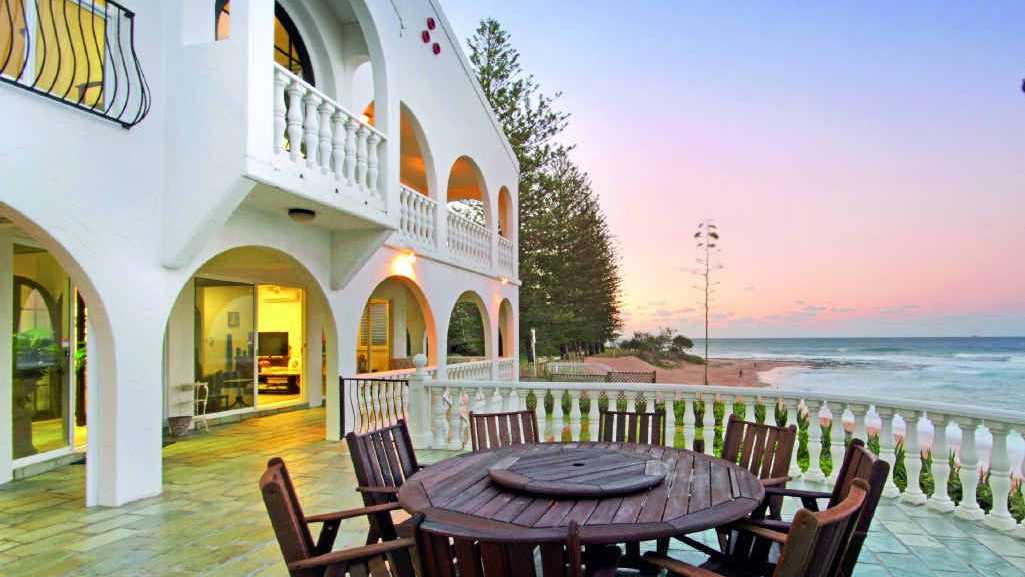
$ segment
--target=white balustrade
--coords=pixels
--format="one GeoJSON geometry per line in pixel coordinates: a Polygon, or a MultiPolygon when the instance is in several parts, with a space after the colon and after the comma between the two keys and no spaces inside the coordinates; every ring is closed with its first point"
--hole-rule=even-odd
{"type": "Polygon", "coordinates": [[[273,109],[273,152],[277,168],[290,168],[305,182],[312,182],[315,178],[323,187],[346,192],[362,199],[374,199],[383,208],[385,192],[379,167],[380,159],[384,152],[386,137],[380,132],[302,79],[275,62],[273,109]]]}
{"type": "Polygon", "coordinates": [[[836,482],[845,451],[845,431],[843,421],[843,406],[837,402],[834,402],[829,405],[829,410],[831,415],[830,428],[830,454],[832,466],[831,472],[827,479],[827,483],[832,484],[836,482]]]}
{"type": "Polygon", "coordinates": [[[514,278],[517,276],[516,265],[516,257],[512,241],[502,236],[498,236],[497,243],[497,259],[499,272],[507,277],[514,278]]]}
{"type": "MultiPolygon", "coordinates": [[[[1025,413],[887,398],[887,405],[878,405],[874,399],[855,395],[811,393],[806,391],[773,390],[771,400],[740,393],[747,414],[752,415],[759,404],[764,408],[767,421],[773,422],[775,406],[785,407],[788,423],[798,423],[801,414],[806,414],[808,469],[800,474],[796,449],[792,460],[791,477],[802,475],[807,481],[825,480],[819,461],[822,447],[820,408],[827,407],[834,421],[828,441],[834,470],[840,468],[845,440],[843,416],[846,409],[854,418],[854,437],[866,440],[868,415],[878,415],[880,454],[892,465],[896,462],[893,420],[898,415],[907,423],[903,434],[904,462],[907,480],[901,500],[911,504],[928,503],[929,508],[973,520],[983,520],[988,525],[1009,534],[1025,536],[1025,525],[1017,523],[1006,505],[1010,493],[1025,470],[1013,472],[1007,437],[1020,438],[1025,430],[1025,413]],[[960,425],[961,441],[957,457],[963,497],[956,509],[946,488],[950,475],[947,427],[952,420],[960,425]],[[980,469],[988,468],[994,506],[987,515],[977,503],[980,469]],[[976,434],[980,424],[985,424],[993,439],[989,463],[979,463],[976,434]],[[931,425],[933,432],[930,460],[922,460],[918,428],[926,432],[931,425]],[[928,498],[918,485],[927,466],[935,482],[935,491],[928,498]]],[[[474,369],[485,376],[472,380],[465,371],[461,381],[428,379],[423,383],[427,393],[420,396],[431,408],[421,413],[431,415],[431,434],[424,435],[434,447],[466,448],[463,442],[465,424],[461,416],[471,410],[512,410],[525,405],[529,395],[536,399],[535,411],[545,439],[561,440],[567,427],[574,441],[585,435],[596,440],[601,395],[607,395],[609,407],[614,410],[620,393],[630,407],[636,407],[642,398],[649,411],[658,402],[664,402],[667,413],[666,442],[675,444],[681,431],[687,449],[691,447],[698,429],[703,434],[705,453],[713,453],[715,425],[714,406],[715,398],[727,405],[738,397],[736,388],[695,385],[489,381],[490,372],[474,369]],[[681,403],[682,419],[669,418],[674,401],[681,403]],[[705,401],[701,422],[696,422],[696,404],[705,401]],[[545,407],[545,394],[551,394],[554,402],[550,412],[545,407]],[[563,413],[563,392],[569,396],[569,413],[563,413]],[[582,408],[584,398],[589,400],[588,411],[582,408]],[[441,398],[450,399],[451,407],[441,398]]],[[[884,494],[902,495],[897,485],[888,481],[884,494]]],[[[447,368],[450,374],[463,364],[447,368]]]]}
{"type": "Polygon", "coordinates": [[[479,268],[488,269],[492,266],[491,251],[491,234],[486,227],[455,211],[446,209],[448,230],[447,235],[447,246],[452,256],[464,263],[479,268]]]}
{"type": "Polygon", "coordinates": [[[434,249],[437,245],[437,215],[438,207],[435,201],[413,189],[402,185],[400,189],[400,216],[399,229],[404,238],[413,243],[429,249],[434,249]]]}
{"type": "Polygon", "coordinates": [[[518,369],[517,359],[513,358],[500,358],[496,363],[498,380],[503,381],[513,381],[517,380],[517,367],[518,369]]]}
{"type": "Polygon", "coordinates": [[[485,381],[491,379],[491,370],[492,362],[487,360],[482,361],[478,361],[448,365],[447,370],[448,379],[455,381],[464,381],[468,380],[485,381]]]}

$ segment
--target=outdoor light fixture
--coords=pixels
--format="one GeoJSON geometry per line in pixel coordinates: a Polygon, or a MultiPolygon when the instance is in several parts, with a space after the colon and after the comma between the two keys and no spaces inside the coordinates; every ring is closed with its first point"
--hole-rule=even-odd
{"type": "Polygon", "coordinates": [[[288,216],[294,221],[300,223],[307,223],[313,221],[316,216],[316,212],[310,209],[298,208],[290,208],[288,211],[288,216]]]}
{"type": "Polygon", "coordinates": [[[502,276],[503,277],[499,277],[500,283],[504,285],[508,284],[509,282],[509,281],[506,277],[502,276]]]}

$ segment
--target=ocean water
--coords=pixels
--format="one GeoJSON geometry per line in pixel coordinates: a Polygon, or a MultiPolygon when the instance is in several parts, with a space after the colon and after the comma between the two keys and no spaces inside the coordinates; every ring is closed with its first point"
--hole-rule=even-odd
{"type": "MultiPolygon", "coordinates": [[[[762,374],[763,380],[775,386],[825,392],[842,392],[891,399],[927,399],[932,401],[1025,411],[1025,337],[992,338],[988,337],[960,338],[821,338],[799,339],[710,339],[711,358],[730,358],[791,360],[806,363],[805,367],[788,367],[773,369],[762,374]]],[[[695,341],[695,350],[703,350],[703,342],[695,341]]]]}

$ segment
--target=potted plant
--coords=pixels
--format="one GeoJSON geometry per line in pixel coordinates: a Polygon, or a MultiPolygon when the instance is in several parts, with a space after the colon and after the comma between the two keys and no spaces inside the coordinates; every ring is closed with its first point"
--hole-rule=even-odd
{"type": "Polygon", "coordinates": [[[32,444],[32,434],[31,425],[35,410],[33,403],[34,395],[39,380],[51,370],[62,362],[62,347],[53,337],[52,331],[35,328],[14,334],[13,343],[14,361],[13,422],[14,454],[19,457],[34,454],[38,452],[32,444]]]}

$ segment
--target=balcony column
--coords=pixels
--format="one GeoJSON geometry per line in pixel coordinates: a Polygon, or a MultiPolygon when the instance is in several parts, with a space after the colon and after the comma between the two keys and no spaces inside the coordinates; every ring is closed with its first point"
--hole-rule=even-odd
{"type": "Polygon", "coordinates": [[[948,417],[943,414],[934,414],[930,413],[929,416],[934,428],[933,442],[931,451],[932,461],[932,473],[934,480],[934,492],[927,502],[927,507],[942,512],[951,512],[954,508],[954,504],[948,493],[948,484],[950,473],[947,433],[948,417]]]}
{"type": "Polygon", "coordinates": [[[281,69],[275,69],[274,82],[274,98],[273,103],[274,107],[273,111],[274,117],[274,135],[273,145],[275,155],[285,151],[285,147],[286,128],[287,126],[286,115],[287,109],[285,97],[285,91],[290,81],[286,74],[281,69]]]}
{"type": "Polygon", "coordinates": [[[666,446],[675,447],[676,420],[675,417],[675,400],[678,394],[675,391],[662,394],[664,407],[665,421],[666,446]]]}
{"type": "Polygon", "coordinates": [[[894,410],[888,407],[876,406],[876,413],[880,416],[881,426],[879,438],[880,444],[880,453],[879,457],[890,465],[891,474],[887,478],[883,492],[883,496],[888,497],[899,497],[900,491],[894,482],[892,473],[896,461],[895,450],[895,443],[893,433],[893,422],[894,410]]]}
{"type": "Polygon", "coordinates": [[[715,439],[714,426],[714,397],[711,395],[703,395],[702,399],[704,402],[704,409],[702,417],[702,422],[704,446],[703,454],[713,455],[714,450],[714,443],[715,439]]]}
{"type": "Polygon", "coordinates": [[[821,439],[822,432],[821,427],[820,412],[821,402],[813,399],[806,399],[805,404],[808,409],[808,440],[809,468],[805,473],[804,478],[809,481],[818,482],[825,480],[825,476],[821,466],[820,458],[822,448],[821,439]]]}
{"type": "Polygon", "coordinates": [[[684,448],[687,448],[688,442],[692,448],[695,438],[695,415],[694,406],[695,396],[691,393],[684,393],[682,401],[684,405],[683,423],[684,429],[684,448]]]}
{"type": "Polygon", "coordinates": [[[955,511],[955,515],[961,518],[972,520],[980,520],[986,515],[977,502],[977,489],[979,482],[978,460],[976,442],[976,430],[979,424],[977,419],[966,417],[956,419],[961,429],[960,466],[959,477],[962,484],[962,499],[955,511]]]}
{"type": "Polygon", "coordinates": [[[905,449],[905,466],[907,474],[907,486],[901,500],[905,503],[913,505],[922,505],[927,501],[927,497],[920,487],[920,475],[922,467],[921,450],[919,442],[919,434],[918,427],[921,411],[913,410],[903,410],[899,412],[906,422],[904,443],[905,449]]]}
{"type": "Polygon", "coordinates": [[[434,382],[429,391],[431,401],[432,415],[432,434],[433,432],[432,448],[437,449],[442,449],[446,448],[446,440],[447,436],[446,425],[446,404],[443,396],[445,388],[434,382]]]}
{"type": "Polygon", "coordinates": [[[303,135],[303,107],[302,103],[307,89],[297,80],[292,79],[287,90],[288,98],[287,121],[287,132],[289,147],[289,155],[292,162],[298,162],[301,156],[301,146],[303,135]]]}
{"type": "Polygon", "coordinates": [[[828,484],[834,484],[837,480],[844,456],[846,447],[845,446],[846,436],[843,421],[843,405],[836,401],[829,405],[831,417],[830,426],[830,455],[832,463],[832,468],[829,476],[827,480],[828,484]]]}
{"type": "Polygon", "coordinates": [[[867,444],[868,438],[866,420],[869,405],[857,403],[848,403],[846,406],[853,416],[854,420],[854,425],[852,437],[862,440],[867,444]]]}
{"type": "Polygon", "coordinates": [[[431,442],[431,401],[425,383],[430,379],[425,369],[427,361],[426,355],[416,354],[413,359],[415,371],[409,378],[408,418],[411,426],[411,439],[415,449],[425,449],[429,447],[431,442]]]}
{"type": "Polygon", "coordinates": [[[564,415],[562,409],[562,395],[563,391],[558,389],[551,389],[550,391],[553,398],[552,409],[552,414],[550,418],[546,418],[546,432],[545,436],[546,440],[551,438],[558,442],[561,438],[562,429],[564,425],[564,415]]]}
{"type": "MultiPolygon", "coordinates": [[[[793,425],[799,428],[799,417],[798,412],[800,399],[786,398],[783,400],[787,410],[787,426],[793,425]]],[[[790,479],[797,479],[801,477],[802,473],[798,459],[799,444],[796,439],[793,445],[789,474],[790,479]]]]}
{"type": "Polygon", "coordinates": [[[581,423],[580,396],[580,389],[569,389],[570,401],[570,424],[571,440],[578,441],[581,439],[581,423]]]}
{"type": "Polygon", "coordinates": [[[985,518],[985,524],[995,529],[1008,531],[1016,527],[1016,522],[1009,512],[1008,505],[1008,499],[1011,487],[1011,465],[1007,447],[1007,436],[1009,432],[1009,428],[1006,424],[997,422],[987,422],[987,426],[993,436],[993,443],[989,471],[989,482],[992,490],[993,506],[989,514],[985,518]]]}
{"type": "Polygon", "coordinates": [[[333,153],[333,134],[332,119],[335,112],[335,107],[330,102],[325,100],[319,107],[320,118],[319,119],[320,140],[319,144],[318,165],[321,169],[321,173],[325,175],[330,172],[333,153]]]}

